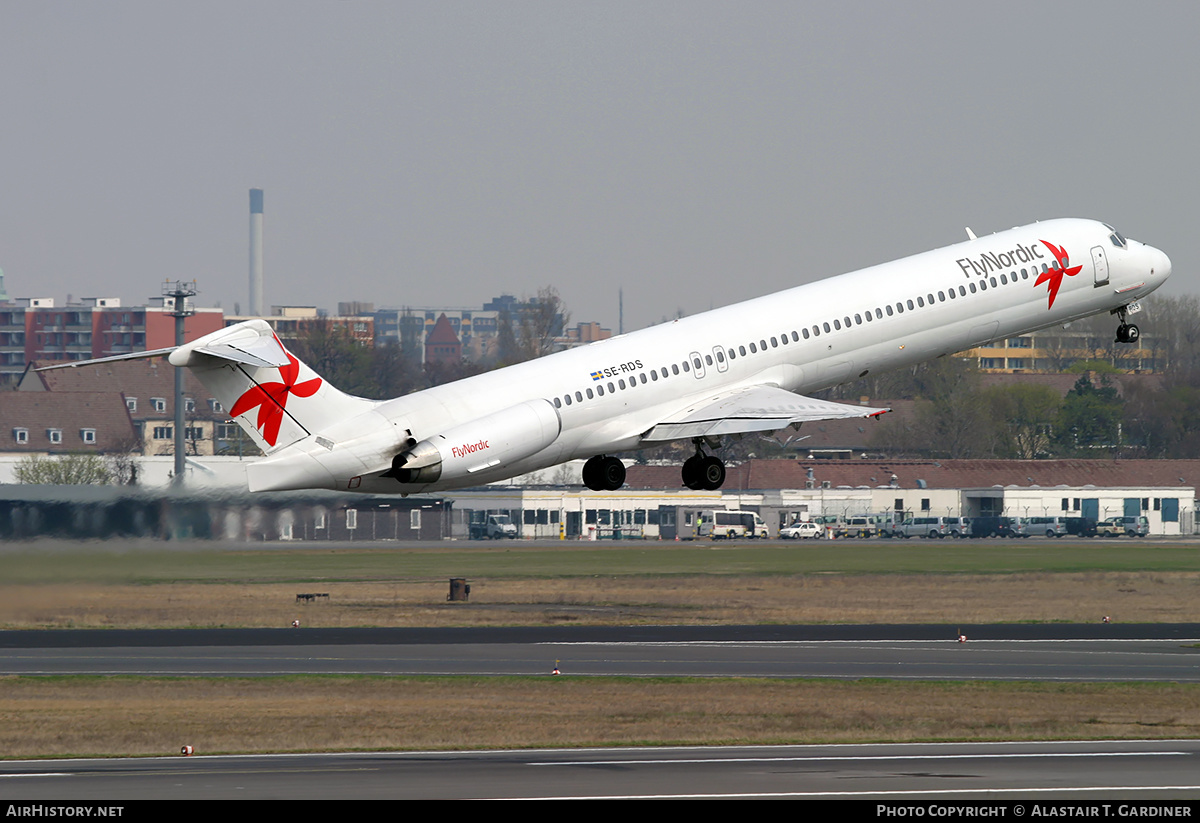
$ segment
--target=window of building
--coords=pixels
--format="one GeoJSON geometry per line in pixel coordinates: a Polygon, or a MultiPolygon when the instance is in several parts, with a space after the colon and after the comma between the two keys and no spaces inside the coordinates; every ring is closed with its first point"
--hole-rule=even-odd
{"type": "Polygon", "coordinates": [[[95,444],[96,440],[96,430],[92,428],[85,428],[80,431],[82,442],[86,444],[95,444]]]}
{"type": "Polygon", "coordinates": [[[135,413],[137,410],[137,397],[127,397],[125,401],[128,412],[135,413]]]}
{"type": "Polygon", "coordinates": [[[28,429],[19,427],[13,429],[13,436],[16,443],[23,444],[28,442],[28,429]]]}
{"type": "Polygon", "coordinates": [[[164,412],[166,409],[166,402],[164,398],[153,398],[151,400],[154,411],[159,412],[164,412]]]}
{"type": "Polygon", "coordinates": [[[153,428],[153,439],[162,440],[171,439],[173,436],[173,427],[169,426],[157,426],[153,428]]]}

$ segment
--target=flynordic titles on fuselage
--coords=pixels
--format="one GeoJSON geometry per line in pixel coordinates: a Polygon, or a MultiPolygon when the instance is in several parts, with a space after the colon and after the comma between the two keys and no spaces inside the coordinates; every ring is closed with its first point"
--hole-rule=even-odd
{"type": "Polygon", "coordinates": [[[1009,271],[1023,264],[1029,264],[1037,260],[1046,260],[1043,250],[1036,245],[1026,246],[1019,243],[1015,248],[998,253],[990,252],[983,253],[977,257],[967,257],[956,259],[957,263],[968,279],[973,275],[981,277],[993,272],[1009,271]]]}

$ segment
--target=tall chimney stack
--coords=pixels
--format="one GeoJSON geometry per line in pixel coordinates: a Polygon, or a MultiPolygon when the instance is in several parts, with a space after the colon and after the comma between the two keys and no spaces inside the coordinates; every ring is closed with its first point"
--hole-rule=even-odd
{"type": "Polygon", "coordinates": [[[263,211],[263,189],[250,189],[250,259],[249,288],[250,316],[264,316],[263,295],[263,262],[262,239],[263,211]]]}

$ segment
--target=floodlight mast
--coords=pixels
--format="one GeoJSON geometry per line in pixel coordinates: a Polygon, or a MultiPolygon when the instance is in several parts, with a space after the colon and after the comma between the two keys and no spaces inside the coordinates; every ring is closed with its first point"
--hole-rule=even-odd
{"type": "MultiPolygon", "coordinates": [[[[185,281],[164,282],[161,293],[164,299],[164,309],[170,307],[166,313],[175,318],[175,346],[182,346],[185,341],[185,319],[195,313],[194,305],[189,299],[197,295],[196,280],[189,283],[185,281]]],[[[172,480],[173,487],[181,488],[184,482],[185,460],[184,398],[184,370],[176,367],[174,377],[174,472],[172,480]]]]}

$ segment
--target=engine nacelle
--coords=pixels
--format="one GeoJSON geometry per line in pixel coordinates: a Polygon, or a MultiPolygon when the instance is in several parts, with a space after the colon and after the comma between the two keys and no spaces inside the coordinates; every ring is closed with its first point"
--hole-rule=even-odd
{"type": "Polygon", "coordinates": [[[498,466],[506,466],[535,454],[553,443],[561,431],[561,420],[553,405],[544,398],[526,402],[471,421],[424,440],[394,458],[392,470],[387,474],[402,483],[411,484],[433,483],[441,479],[456,479],[498,466]]]}

